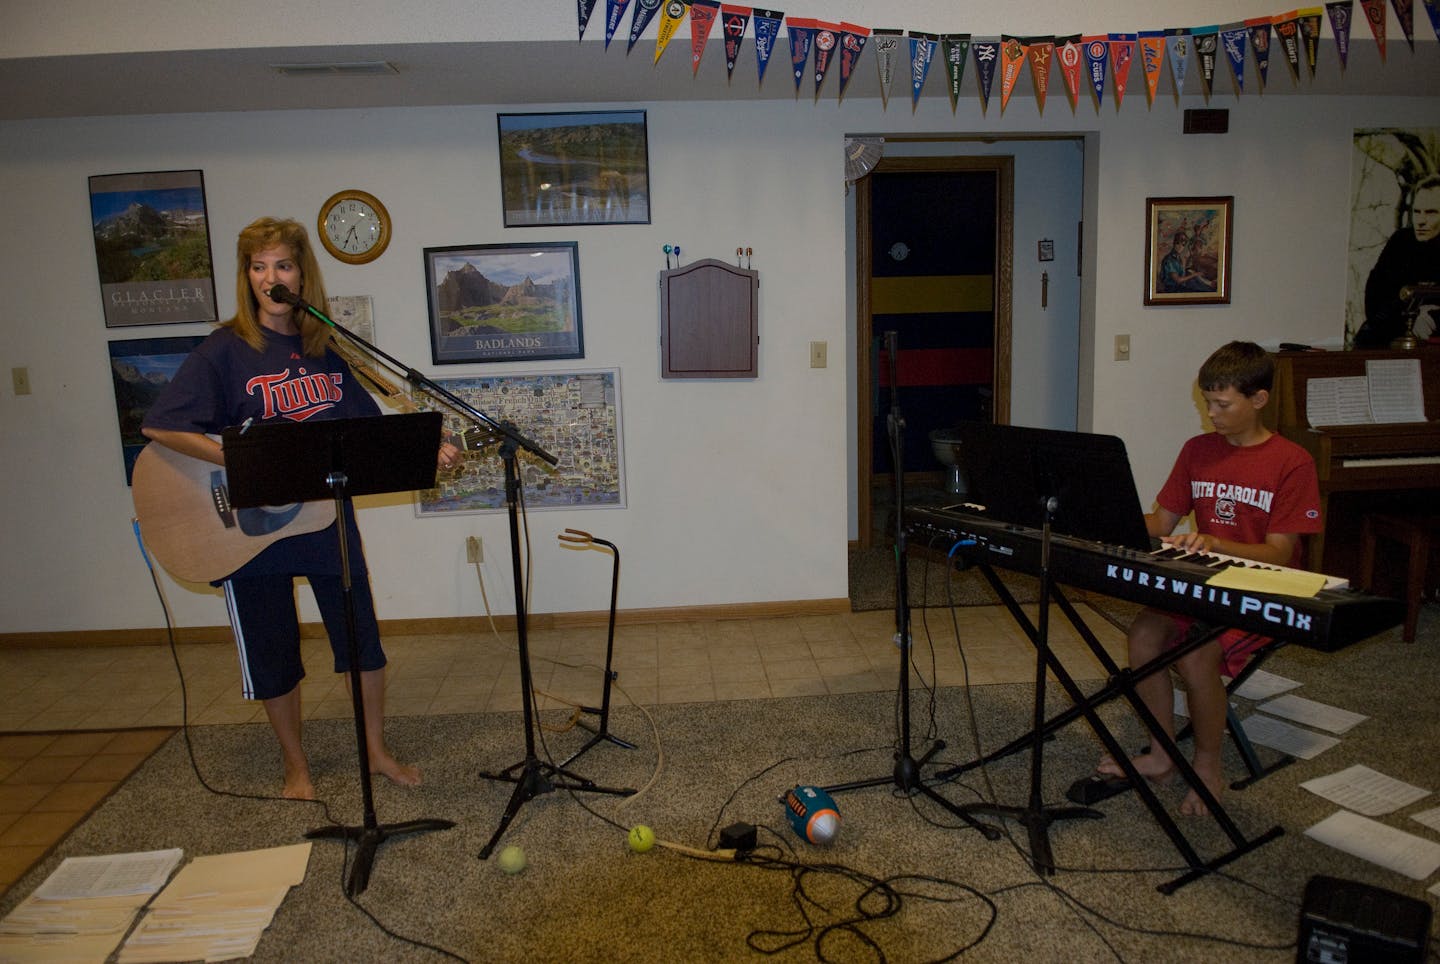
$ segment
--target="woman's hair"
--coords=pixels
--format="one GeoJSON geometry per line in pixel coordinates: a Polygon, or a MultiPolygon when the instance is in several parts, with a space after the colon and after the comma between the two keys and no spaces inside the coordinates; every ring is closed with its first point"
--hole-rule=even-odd
{"type": "MultiPolygon", "coordinates": [[[[297,294],[310,304],[324,307],[327,302],[322,275],[305,227],[295,220],[264,217],[253,222],[241,231],[237,239],[236,314],[226,324],[240,337],[258,351],[264,349],[264,337],[258,317],[258,303],[250,285],[249,266],[254,255],[280,245],[288,246],[301,274],[301,290],[297,294]]],[[[296,308],[296,322],[302,337],[303,351],[307,356],[318,357],[323,355],[330,342],[332,334],[330,327],[306,311],[296,308]]]]}
{"type": "Polygon", "coordinates": [[[1273,382],[1274,364],[1272,356],[1259,345],[1249,341],[1233,341],[1218,349],[1204,362],[1199,371],[1198,384],[1201,391],[1222,391],[1232,387],[1248,398],[1261,390],[1270,391],[1273,382]]]}

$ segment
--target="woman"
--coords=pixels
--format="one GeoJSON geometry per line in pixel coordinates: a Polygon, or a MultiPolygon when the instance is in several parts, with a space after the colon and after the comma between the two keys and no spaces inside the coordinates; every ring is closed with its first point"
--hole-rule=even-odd
{"type": "MultiPolygon", "coordinates": [[[[331,328],[307,312],[268,296],[278,283],[314,305],[327,304],[321,273],[305,229],[297,221],[262,218],[243,229],[237,241],[236,313],[194,350],[144,419],[143,432],[152,441],[194,458],[224,465],[220,442],[215,437],[227,426],[278,418],[298,420],[379,416],[379,408],[330,346],[331,328]]],[[[315,791],[301,742],[301,680],[304,676],[293,582],[298,575],[309,580],[330,639],[336,673],[349,671],[349,652],[336,525],[277,541],[221,582],[240,657],[244,697],[261,700],[281,748],[285,798],[315,799],[315,791]]],[[[387,749],[383,733],[384,668],[385,664],[358,531],[352,512],[346,518],[370,769],[401,785],[419,785],[422,776],[416,767],[399,762],[387,749]]],[[[459,451],[445,443],[437,458],[442,467],[453,464],[459,451]]]]}

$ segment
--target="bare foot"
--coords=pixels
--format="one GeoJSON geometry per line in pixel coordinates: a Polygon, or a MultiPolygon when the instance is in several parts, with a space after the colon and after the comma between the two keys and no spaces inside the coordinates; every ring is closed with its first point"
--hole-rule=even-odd
{"type": "Polygon", "coordinates": [[[285,769],[284,785],[282,795],[283,799],[308,800],[316,800],[316,793],[307,767],[292,768],[288,766],[285,769]]]}
{"type": "Polygon", "coordinates": [[[387,753],[371,754],[371,772],[385,777],[393,783],[403,786],[418,786],[423,782],[419,768],[413,765],[403,764],[387,753]]]}
{"type": "MultiPolygon", "coordinates": [[[[1192,762],[1192,766],[1207,788],[1218,802],[1224,785],[1219,762],[1197,758],[1192,762]]],[[[1180,813],[1187,816],[1206,816],[1209,812],[1208,807],[1198,794],[1192,789],[1181,804],[1180,813]]]]}
{"type": "MultiPolygon", "coordinates": [[[[1168,756],[1162,753],[1149,752],[1133,756],[1130,762],[1140,774],[1153,782],[1162,783],[1172,778],[1176,771],[1168,756]]],[[[1125,778],[1126,773],[1113,757],[1107,754],[1101,758],[1096,767],[1096,772],[1104,776],[1125,778]]]]}

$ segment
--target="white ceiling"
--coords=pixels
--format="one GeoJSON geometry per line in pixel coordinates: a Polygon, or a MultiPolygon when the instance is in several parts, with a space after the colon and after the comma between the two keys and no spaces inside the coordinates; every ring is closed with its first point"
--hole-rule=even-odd
{"type": "MultiPolygon", "coordinates": [[[[814,79],[807,75],[797,92],[783,51],[770,62],[763,85],[758,84],[753,47],[747,43],[731,80],[727,81],[722,43],[712,39],[696,74],[692,74],[688,43],[676,40],[654,65],[655,41],[643,39],[628,56],[619,37],[606,50],[602,43],[553,41],[420,43],[223,49],[2,58],[0,64],[0,119],[255,110],[455,105],[620,104],[681,100],[814,99],[814,79]],[[373,61],[393,63],[397,72],[378,76],[286,76],[272,65],[373,61]]],[[[1271,62],[1269,86],[1261,90],[1253,63],[1247,65],[1245,97],[1295,94],[1433,96],[1440,92],[1440,43],[1418,40],[1415,52],[1392,38],[1385,63],[1372,41],[1353,42],[1347,70],[1341,71],[1333,41],[1322,41],[1316,77],[1294,81],[1278,57],[1271,62]]],[[[879,97],[879,82],[872,53],[865,52],[847,90],[846,99],[879,97]]],[[[1236,102],[1228,67],[1221,66],[1210,105],[1224,108],[1236,102]]],[[[944,98],[947,92],[937,64],[924,89],[924,98],[944,98]]],[[[838,67],[831,67],[819,100],[834,102],[839,86],[838,67]]],[[[892,110],[910,96],[904,70],[891,90],[892,110]]],[[[1192,60],[1184,94],[1201,94],[1199,71],[1192,60]]],[[[1052,76],[1050,96],[1058,107],[1065,96],[1058,76],[1052,76]]],[[[964,79],[966,97],[978,97],[972,64],[964,79]]],[[[1027,70],[1013,96],[1033,96],[1027,70]]],[[[1131,77],[1132,96],[1145,97],[1137,69],[1131,77]]],[[[1162,96],[1174,96],[1168,72],[1161,82],[1162,96]]]]}

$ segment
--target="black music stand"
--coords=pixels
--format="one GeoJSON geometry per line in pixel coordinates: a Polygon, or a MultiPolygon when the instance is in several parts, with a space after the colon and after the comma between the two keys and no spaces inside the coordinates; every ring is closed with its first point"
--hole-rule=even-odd
{"type": "Polygon", "coordinates": [[[895,763],[891,773],[873,778],[833,785],[823,788],[832,793],[892,784],[908,797],[919,792],[982,833],[988,839],[998,839],[1001,835],[997,829],[970,816],[975,805],[959,805],[945,798],[925,782],[922,773],[924,765],[946,744],[938,739],[918,760],[913,754],[911,730],[910,667],[911,638],[908,593],[908,540],[904,522],[905,497],[903,443],[905,425],[898,399],[897,361],[898,339],[896,331],[886,331],[885,338],[889,366],[890,406],[887,423],[893,474],[893,510],[895,549],[895,641],[899,656],[900,745],[894,755],[895,763]]]}
{"type": "Polygon", "coordinates": [[[975,561],[992,588],[1037,650],[1035,701],[1031,732],[980,758],[937,773],[937,780],[950,780],[967,771],[1027,748],[1032,752],[1030,798],[1024,807],[981,805],[976,809],[1018,819],[1030,832],[1032,864],[1039,873],[1055,872],[1048,836],[1048,825],[1058,819],[1103,817],[1102,813],[1086,807],[1045,807],[1040,797],[1044,740],[1067,723],[1083,715],[1191,870],[1159,888],[1165,894],[1281,835],[1278,826],[1251,840],[1246,838],[1136,694],[1134,681],[1163,670],[1207,640],[1203,633],[1138,668],[1120,669],[1060,589],[1048,564],[1053,535],[1102,544],[1121,552],[1150,553],[1151,544],[1123,441],[1113,436],[977,423],[957,425],[972,486],[972,498],[984,504],[985,518],[1019,528],[1039,529],[1041,545],[1039,612],[1033,624],[982,554],[975,561]],[[1234,847],[1209,863],[1203,861],[1098,714],[1097,707],[1115,696],[1123,696],[1207,807],[1234,847]],[[1048,644],[1049,605],[1052,598],[1111,677],[1098,693],[1086,696],[1048,644]],[[1043,713],[1047,667],[1074,704],[1047,721],[1043,713]]]}
{"type": "Polygon", "coordinates": [[[349,670],[364,813],[362,826],[328,826],[306,832],[306,838],[357,840],[356,862],[345,887],[352,897],[366,890],[376,850],[390,836],[452,828],[453,821],[425,818],[381,826],[377,821],[372,790],[352,586],[347,520],[353,496],[433,488],[442,417],[434,412],[301,422],[270,422],[227,428],[222,434],[230,501],[238,508],[333,498],[335,506],[349,659],[349,670]]]}

